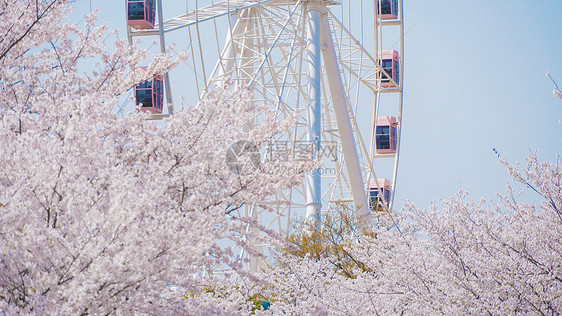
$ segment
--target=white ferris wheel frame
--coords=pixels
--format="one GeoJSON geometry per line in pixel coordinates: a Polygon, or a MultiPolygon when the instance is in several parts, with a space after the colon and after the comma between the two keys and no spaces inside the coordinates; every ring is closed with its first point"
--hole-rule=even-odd
{"type": "MultiPolygon", "coordinates": [[[[127,37],[132,44],[134,37],[155,36],[159,38],[161,53],[167,53],[166,34],[177,30],[194,28],[198,37],[200,25],[221,17],[229,19],[225,42],[218,61],[209,76],[203,68],[204,89],[198,93],[201,99],[214,78],[223,78],[233,71],[246,58],[249,66],[239,74],[250,89],[259,83],[256,76],[270,61],[272,50],[284,40],[280,37],[285,29],[294,23],[292,16],[300,14],[307,17],[298,22],[306,31],[306,56],[308,82],[306,86],[307,100],[306,140],[313,143],[319,142],[326,131],[322,129],[323,101],[326,89],[322,82],[327,82],[335,124],[332,129],[337,131],[337,138],[341,143],[344,164],[338,167],[339,176],[346,182],[353,206],[358,217],[369,219],[371,214],[366,187],[369,179],[376,179],[374,163],[378,159],[394,159],[391,186],[391,199],[386,202],[389,209],[393,208],[398,168],[402,123],[404,63],[404,36],[403,1],[399,0],[398,20],[386,21],[379,18],[377,0],[373,0],[375,10],[374,29],[374,54],[370,53],[332,13],[327,7],[341,5],[338,1],[323,0],[219,0],[212,5],[200,8],[195,0],[195,10],[166,20],[163,16],[162,0],[157,0],[157,22],[153,30],[136,30],[127,25],[127,37]],[[281,31],[271,38],[270,48],[258,56],[248,48],[252,44],[247,44],[244,39],[235,40],[248,32],[249,24],[256,9],[265,8],[270,5],[287,6],[288,18],[278,25],[281,31]],[[397,122],[397,148],[395,154],[376,154],[375,143],[376,126],[381,102],[381,95],[387,93],[398,94],[396,114],[397,122]],[[342,72],[346,72],[373,92],[372,121],[370,139],[367,147],[362,136],[342,78],[342,72]],[[399,50],[400,66],[398,83],[379,65],[379,55],[383,48],[382,34],[387,27],[399,27],[399,50]],[[341,44],[338,52],[334,41],[335,27],[355,47],[347,52],[347,57],[359,53],[361,57],[349,57],[353,62],[343,62],[341,44]],[[391,86],[385,88],[380,84],[383,75],[391,79],[391,86]],[[361,76],[354,67],[365,68],[369,74],[361,76]],[[366,163],[358,161],[361,154],[367,156],[366,163]]],[[[328,188],[323,190],[322,176],[317,172],[310,172],[301,191],[306,200],[306,218],[310,220],[320,217],[322,203],[328,188]]],[[[160,119],[174,113],[174,106],[170,78],[167,72],[164,77],[166,102],[168,113],[152,115],[152,119],[160,119]]],[[[286,55],[289,60],[299,51],[295,47],[297,40],[293,39],[286,55]]],[[[258,216],[254,207],[248,207],[245,215],[258,216]]],[[[288,65],[282,79],[290,77],[288,65]]],[[[283,196],[290,201],[292,193],[283,196]]],[[[287,87],[283,81],[281,91],[287,87]]],[[[201,50],[199,37],[199,47],[190,47],[201,50]]],[[[313,150],[319,150],[316,143],[313,150]]],[[[291,207],[287,211],[290,218],[291,207]]]]}

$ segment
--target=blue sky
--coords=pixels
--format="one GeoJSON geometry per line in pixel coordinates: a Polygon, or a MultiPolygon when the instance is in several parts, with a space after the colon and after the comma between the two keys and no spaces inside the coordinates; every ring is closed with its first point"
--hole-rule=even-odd
{"type": "MultiPolygon", "coordinates": [[[[523,161],[530,151],[537,152],[541,160],[554,160],[562,145],[562,102],[552,95],[553,84],[544,76],[547,70],[562,85],[562,0],[473,0],[469,1],[447,0],[424,1],[404,0],[405,29],[404,106],[402,143],[396,202],[407,198],[422,207],[428,207],[432,201],[454,195],[460,189],[468,189],[471,198],[478,199],[482,196],[494,197],[496,192],[503,193],[509,178],[492,149],[496,149],[511,162],[523,161]]],[[[91,0],[91,6],[99,9],[99,22],[107,22],[110,29],[119,28],[123,38],[125,34],[124,4],[114,0],[91,0]]],[[[78,12],[88,12],[90,0],[80,0],[75,4],[78,12]]]]}
{"type": "Polygon", "coordinates": [[[553,84],[544,76],[547,70],[562,83],[562,1],[484,0],[462,1],[440,0],[428,2],[404,0],[406,29],[411,28],[405,37],[405,108],[398,197],[409,199],[425,207],[430,201],[452,195],[461,188],[468,188],[471,197],[494,196],[496,192],[504,192],[507,175],[491,149],[495,148],[509,161],[524,160],[530,151],[537,151],[541,160],[554,160],[562,147],[562,103],[552,95],[553,84]]]}

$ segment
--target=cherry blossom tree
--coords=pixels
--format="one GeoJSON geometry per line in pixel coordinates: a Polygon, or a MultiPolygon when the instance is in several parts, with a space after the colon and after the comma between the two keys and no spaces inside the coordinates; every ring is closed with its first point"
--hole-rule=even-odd
{"type": "Polygon", "coordinates": [[[427,210],[418,209],[412,204],[407,204],[401,215],[394,214],[380,220],[374,230],[374,236],[363,236],[346,243],[347,253],[357,262],[361,262],[361,268],[356,268],[351,278],[338,272],[334,257],[316,258],[299,255],[281,257],[283,264],[264,275],[271,283],[262,290],[272,301],[271,309],[275,314],[346,315],[495,315],[518,314],[559,315],[562,311],[562,162],[559,156],[554,163],[540,163],[535,156],[529,156],[526,167],[512,166],[504,162],[508,171],[515,181],[525,186],[535,196],[525,203],[519,193],[509,185],[506,195],[498,197],[498,201],[483,199],[477,202],[467,200],[466,192],[443,202],[443,207],[434,206],[427,210]]]}
{"type": "Polygon", "coordinates": [[[219,281],[226,285],[256,279],[243,271],[233,252],[232,247],[250,248],[244,241],[245,234],[264,243],[281,245],[281,238],[248,218],[238,216],[236,210],[244,205],[262,205],[270,194],[297,184],[300,174],[279,174],[278,169],[305,170],[310,162],[288,160],[260,162],[246,172],[233,172],[225,159],[230,144],[243,141],[260,150],[269,138],[288,129],[293,122],[280,122],[262,106],[250,103],[248,92],[228,85],[215,89],[197,106],[182,109],[162,124],[147,120],[147,113],[136,112],[121,119],[111,113],[121,96],[138,83],[169,70],[184,57],[154,56],[145,71],[140,66],[147,53],[121,40],[115,42],[111,54],[102,43],[106,35],[105,26],[97,27],[95,14],[85,15],[83,27],[63,22],[70,6],[63,0],[0,0],[0,253],[0,314],[46,314],[75,315],[122,314],[245,314],[253,308],[248,287],[225,291],[220,298],[203,290],[216,282],[209,273],[219,268],[233,271],[219,281]],[[248,132],[243,128],[249,119],[260,116],[262,123],[248,132]],[[248,223],[255,228],[246,232],[248,223]]]}

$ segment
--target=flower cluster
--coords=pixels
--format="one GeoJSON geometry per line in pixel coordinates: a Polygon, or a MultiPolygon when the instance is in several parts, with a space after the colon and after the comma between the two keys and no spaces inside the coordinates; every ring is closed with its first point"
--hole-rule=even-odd
{"type": "Polygon", "coordinates": [[[558,99],[562,100],[562,91],[561,91],[556,88],[554,88],[553,93],[558,99]]]}

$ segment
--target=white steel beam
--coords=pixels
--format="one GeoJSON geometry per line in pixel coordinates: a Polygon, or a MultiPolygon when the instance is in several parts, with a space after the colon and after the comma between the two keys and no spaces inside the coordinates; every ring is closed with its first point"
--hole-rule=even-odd
{"type": "Polygon", "coordinates": [[[353,133],[353,129],[348,108],[348,100],[338,66],[338,60],[327,15],[327,11],[325,8],[322,14],[321,23],[322,53],[324,61],[324,66],[329,87],[332,99],[332,104],[340,137],[341,145],[347,171],[355,211],[358,218],[363,229],[370,230],[370,211],[362,176],[358,153],[353,133]]]}
{"type": "MultiPolygon", "coordinates": [[[[157,4],[158,6],[158,18],[160,27],[159,28],[160,45],[162,54],[166,54],[166,47],[164,31],[162,26],[163,24],[163,19],[162,0],[158,0],[157,4]]],[[[171,116],[174,113],[172,93],[171,90],[170,81],[168,71],[164,75],[164,85],[168,110],[168,112],[171,116]]]]}
{"type": "MultiPolygon", "coordinates": [[[[320,43],[321,35],[321,14],[323,6],[317,1],[310,1],[306,3],[307,27],[307,54],[309,85],[308,83],[307,119],[308,143],[312,145],[312,152],[315,158],[320,148],[321,132],[322,121],[321,120],[321,99],[322,95],[321,86],[321,72],[322,68],[320,43]]],[[[306,216],[307,222],[318,230],[320,228],[321,202],[321,174],[319,168],[310,172],[307,176],[306,216]]]]}
{"type": "MultiPolygon", "coordinates": [[[[231,73],[234,67],[235,62],[236,58],[236,51],[238,50],[238,46],[234,39],[238,37],[241,32],[241,30],[245,28],[245,20],[239,18],[239,13],[234,13],[230,18],[229,26],[229,30],[227,36],[224,49],[218,62],[216,68],[218,68],[218,75],[220,86],[224,83],[225,76],[231,73]]],[[[213,74],[216,74],[217,69],[213,70],[213,74]]]]}

